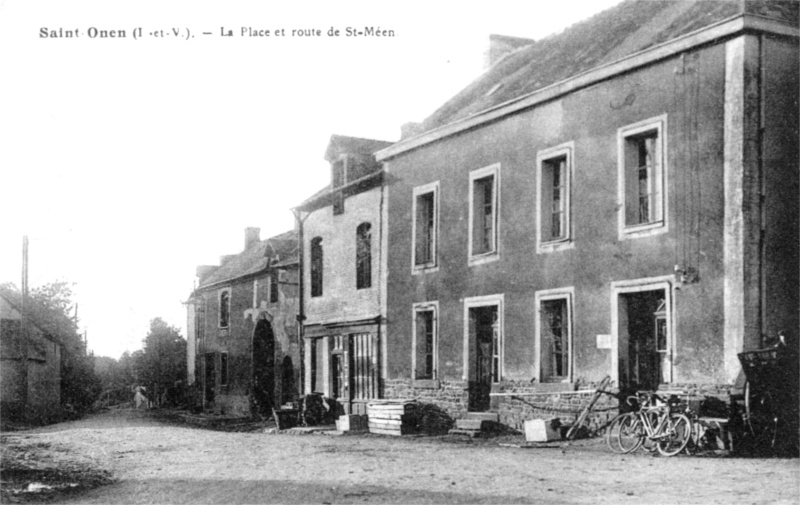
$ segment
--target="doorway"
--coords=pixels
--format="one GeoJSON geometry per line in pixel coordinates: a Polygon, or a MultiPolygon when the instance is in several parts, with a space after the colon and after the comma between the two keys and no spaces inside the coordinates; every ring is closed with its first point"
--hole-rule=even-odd
{"type": "Polygon", "coordinates": [[[216,361],[216,357],[215,353],[206,353],[205,356],[204,393],[205,393],[204,397],[206,406],[213,404],[215,396],[216,378],[216,371],[215,367],[216,361]]]}
{"type": "Polygon", "coordinates": [[[499,307],[495,304],[468,308],[469,371],[468,394],[468,411],[483,412],[490,410],[490,395],[493,383],[500,381],[500,350],[501,346],[500,335],[500,322],[499,307]]]}
{"type": "Polygon", "coordinates": [[[670,309],[667,288],[657,289],[640,289],[618,293],[618,371],[620,388],[630,390],[657,390],[660,385],[671,382],[672,369],[670,309]]]}
{"type": "Polygon", "coordinates": [[[260,319],[256,326],[253,339],[253,392],[252,396],[255,409],[255,412],[263,416],[270,416],[274,403],[273,398],[275,387],[275,339],[271,324],[266,319],[260,319]]]}
{"type": "Polygon", "coordinates": [[[281,403],[286,404],[294,401],[297,397],[297,393],[295,383],[293,363],[291,357],[285,356],[282,362],[282,373],[281,396],[281,403]]]}

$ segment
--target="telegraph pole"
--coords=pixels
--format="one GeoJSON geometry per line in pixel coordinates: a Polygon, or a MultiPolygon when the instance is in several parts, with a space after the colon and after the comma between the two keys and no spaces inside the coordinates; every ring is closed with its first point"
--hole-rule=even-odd
{"type": "Polygon", "coordinates": [[[22,389],[21,400],[23,416],[27,416],[28,404],[28,309],[28,235],[23,236],[22,253],[22,282],[20,314],[20,351],[22,363],[22,389]]]}

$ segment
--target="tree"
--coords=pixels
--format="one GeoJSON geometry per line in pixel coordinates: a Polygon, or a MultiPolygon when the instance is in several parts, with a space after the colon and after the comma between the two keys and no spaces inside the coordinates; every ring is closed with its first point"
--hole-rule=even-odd
{"type": "Polygon", "coordinates": [[[184,380],[186,376],[186,341],[180,334],[178,328],[169,325],[162,319],[157,317],[150,321],[150,331],[143,341],[143,348],[139,357],[136,353],[132,356],[139,383],[149,386],[152,398],[159,404],[162,395],[174,392],[176,384],[184,380]]]}

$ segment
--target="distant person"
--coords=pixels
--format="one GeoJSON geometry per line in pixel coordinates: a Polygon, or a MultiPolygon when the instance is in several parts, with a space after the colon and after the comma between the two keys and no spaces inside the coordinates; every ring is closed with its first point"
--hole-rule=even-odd
{"type": "Polygon", "coordinates": [[[135,389],[134,401],[135,407],[138,410],[142,408],[142,405],[146,409],[148,405],[146,396],[143,393],[144,388],[137,386],[135,389]]]}

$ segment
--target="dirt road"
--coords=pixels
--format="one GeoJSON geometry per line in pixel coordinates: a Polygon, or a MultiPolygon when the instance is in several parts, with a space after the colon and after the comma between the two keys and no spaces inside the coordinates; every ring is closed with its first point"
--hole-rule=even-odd
{"type": "Polygon", "coordinates": [[[108,412],[79,421],[8,435],[7,442],[24,436],[27,443],[49,444],[52,448],[92,462],[110,471],[117,482],[68,498],[67,503],[191,503],[649,503],[797,503],[800,498],[800,462],[796,459],[746,459],[683,456],[668,458],[645,455],[623,456],[612,454],[596,443],[531,449],[502,447],[490,441],[474,444],[437,438],[395,438],[370,435],[358,436],[291,435],[210,431],[162,423],[134,410],[108,412]]]}

